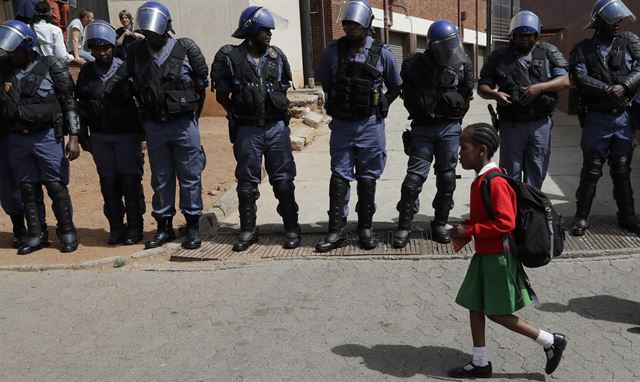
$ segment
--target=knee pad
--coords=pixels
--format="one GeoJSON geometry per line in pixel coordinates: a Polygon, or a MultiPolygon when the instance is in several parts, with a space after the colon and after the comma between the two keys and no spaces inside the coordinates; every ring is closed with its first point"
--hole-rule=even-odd
{"type": "Polygon", "coordinates": [[[631,166],[630,168],[631,161],[629,156],[618,156],[609,158],[610,174],[612,179],[616,179],[627,178],[631,172],[631,166]]]}
{"type": "Polygon", "coordinates": [[[38,194],[42,194],[41,184],[37,183],[20,183],[20,192],[23,203],[33,203],[37,202],[43,198],[41,196],[39,199],[38,194]]]}
{"type": "Polygon", "coordinates": [[[412,173],[408,173],[405,178],[402,184],[402,190],[405,190],[409,192],[418,192],[418,193],[422,190],[422,186],[426,178],[416,174],[412,173]]]}
{"type": "Polygon", "coordinates": [[[604,164],[604,160],[599,157],[587,157],[583,163],[583,167],[581,172],[581,176],[586,180],[594,183],[598,181],[602,175],[602,168],[604,164]]]}
{"type": "Polygon", "coordinates": [[[444,193],[448,193],[452,194],[455,190],[456,186],[456,175],[454,171],[448,171],[436,175],[436,183],[437,191],[444,193]]]}
{"type": "Polygon", "coordinates": [[[243,181],[239,181],[236,189],[238,194],[242,198],[246,198],[257,199],[259,195],[258,189],[257,188],[257,184],[253,182],[243,181]]]}
{"type": "Polygon", "coordinates": [[[66,185],[64,183],[60,182],[46,182],[44,184],[47,189],[47,192],[50,198],[53,200],[59,197],[68,196],[68,189],[66,185]]]}
{"type": "Polygon", "coordinates": [[[350,187],[349,181],[341,177],[332,174],[330,182],[330,194],[342,195],[346,195],[350,187]]]}
{"type": "Polygon", "coordinates": [[[277,199],[288,198],[294,196],[295,186],[292,180],[281,180],[273,183],[272,186],[274,194],[277,199]]]}
{"type": "Polygon", "coordinates": [[[357,192],[360,199],[362,196],[366,196],[375,194],[376,186],[376,180],[367,178],[357,179],[357,192]]]}

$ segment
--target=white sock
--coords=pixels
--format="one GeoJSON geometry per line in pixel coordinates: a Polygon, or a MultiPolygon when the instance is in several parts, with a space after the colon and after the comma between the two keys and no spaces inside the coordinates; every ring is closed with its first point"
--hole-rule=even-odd
{"type": "Polygon", "coordinates": [[[486,346],[484,347],[473,347],[472,354],[472,361],[473,365],[481,367],[487,366],[488,364],[488,350],[486,346]]]}
{"type": "Polygon", "coordinates": [[[536,343],[544,347],[544,348],[548,348],[552,346],[554,342],[554,335],[541,329],[539,335],[535,340],[536,343]]]}

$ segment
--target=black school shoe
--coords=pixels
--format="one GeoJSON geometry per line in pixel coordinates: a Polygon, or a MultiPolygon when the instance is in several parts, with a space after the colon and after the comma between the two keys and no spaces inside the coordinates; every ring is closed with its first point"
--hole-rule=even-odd
{"type": "Polygon", "coordinates": [[[547,360],[545,370],[546,374],[551,374],[555,371],[559,364],[561,360],[564,349],[565,350],[568,341],[564,335],[558,333],[554,333],[554,343],[549,347],[544,349],[546,356],[547,360]]]}
{"type": "Polygon", "coordinates": [[[492,366],[490,361],[488,365],[483,367],[477,366],[470,362],[470,363],[462,367],[452,369],[448,372],[448,376],[454,378],[490,378],[492,374],[492,366]]]}

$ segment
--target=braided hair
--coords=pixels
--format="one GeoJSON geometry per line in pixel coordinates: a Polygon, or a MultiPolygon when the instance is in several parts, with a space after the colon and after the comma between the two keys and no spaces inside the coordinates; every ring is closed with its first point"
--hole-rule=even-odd
{"type": "Polygon", "coordinates": [[[498,133],[495,128],[491,125],[487,123],[473,123],[475,124],[468,125],[465,129],[472,129],[472,138],[474,142],[479,145],[483,145],[487,148],[488,160],[494,155],[498,148],[500,142],[498,133]]]}

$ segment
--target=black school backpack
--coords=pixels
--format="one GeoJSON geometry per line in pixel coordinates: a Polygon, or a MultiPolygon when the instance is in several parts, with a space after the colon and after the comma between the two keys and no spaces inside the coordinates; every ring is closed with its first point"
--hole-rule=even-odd
{"type": "Polygon", "coordinates": [[[493,209],[491,204],[490,191],[490,183],[492,178],[499,177],[505,179],[516,193],[517,201],[517,208],[516,225],[513,235],[517,249],[518,258],[524,266],[534,268],[543,266],[549,263],[553,257],[560,256],[563,252],[565,236],[563,225],[563,217],[556,212],[547,196],[535,187],[514,179],[503,173],[496,171],[491,171],[483,178],[481,186],[482,198],[490,217],[494,219],[493,209]]]}

